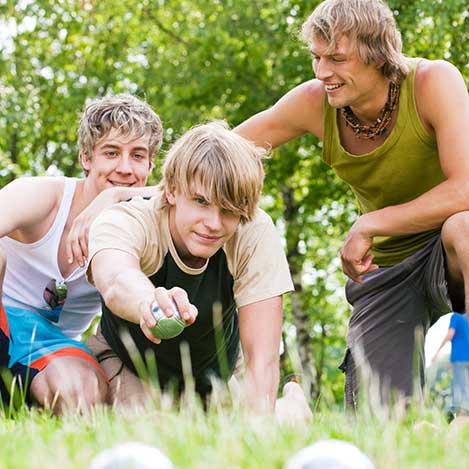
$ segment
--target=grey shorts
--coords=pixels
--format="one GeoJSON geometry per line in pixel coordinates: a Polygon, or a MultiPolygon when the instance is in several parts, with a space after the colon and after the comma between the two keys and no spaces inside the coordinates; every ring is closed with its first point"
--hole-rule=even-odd
{"type": "Polygon", "coordinates": [[[391,267],[384,267],[366,275],[364,283],[360,284],[349,280],[346,286],[346,298],[353,308],[347,339],[347,349],[344,361],[340,367],[346,373],[345,388],[345,405],[356,407],[359,390],[374,393],[381,402],[387,403],[392,395],[408,397],[421,390],[424,380],[424,346],[423,339],[430,325],[442,315],[452,311],[445,275],[445,256],[440,236],[437,236],[424,247],[398,264],[391,267]]]}

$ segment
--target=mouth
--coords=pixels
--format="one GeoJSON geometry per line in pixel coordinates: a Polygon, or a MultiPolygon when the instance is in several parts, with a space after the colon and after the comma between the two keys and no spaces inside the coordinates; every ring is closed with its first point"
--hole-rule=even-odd
{"type": "Polygon", "coordinates": [[[108,180],[107,182],[113,186],[120,187],[131,187],[135,184],[133,183],[124,182],[114,181],[108,180]]]}
{"type": "Polygon", "coordinates": [[[221,236],[212,236],[204,234],[198,233],[196,232],[195,234],[199,240],[200,240],[204,243],[210,244],[214,244],[220,241],[223,237],[221,236]]]}
{"type": "Polygon", "coordinates": [[[328,93],[334,92],[344,86],[344,83],[335,83],[333,84],[324,84],[325,90],[328,93]]]}

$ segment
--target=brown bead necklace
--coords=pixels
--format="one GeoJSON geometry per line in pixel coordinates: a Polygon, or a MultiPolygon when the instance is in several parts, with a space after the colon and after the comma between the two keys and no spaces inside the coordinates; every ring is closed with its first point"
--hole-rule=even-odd
{"type": "Polygon", "coordinates": [[[350,126],[353,132],[358,138],[367,140],[385,134],[387,131],[392,118],[393,113],[397,106],[399,100],[400,86],[394,82],[390,82],[388,94],[388,98],[377,119],[374,123],[370,125],[362,124],[353,112],[349,106],[340,109],[344,117],[346,126],[350,126]]]}

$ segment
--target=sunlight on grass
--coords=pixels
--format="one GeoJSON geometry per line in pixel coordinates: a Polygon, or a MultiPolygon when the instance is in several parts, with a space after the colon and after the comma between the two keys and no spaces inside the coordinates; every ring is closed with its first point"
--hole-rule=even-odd
{"type": "Polygon", "coordinates": [[[280,468],[300,449],[320,439],[334,438],[351,442],[365,452],[374,462],[377,468],[443,468],[458,467],[467,458],[465,442],[469,436],[469,426],[458,427],[447,423],[443,414],[436,408],[412,408],[407,414],[384,419],[361,414],[354,418],[341,412],[323,410],[316,413],[313,423],[307,426],[281,426],[271,417],[254,417],[234,408],[221,398],[205,411],[199,401],[194,396],[184,398],[184,403],[178,408],[170,404],[171,400],[160,399],[157,403],[132,411],[118,413],[106,408],[99,408],[84,416],[72,414],[62,418],[53,417],[46,412],[21,408],[11,418],[4,414],[0,419],[0,467],[5,468],[84,468],[102,450],[127,441],[137,441],[158,447],[169,456],[176,468],[280,468]]]}

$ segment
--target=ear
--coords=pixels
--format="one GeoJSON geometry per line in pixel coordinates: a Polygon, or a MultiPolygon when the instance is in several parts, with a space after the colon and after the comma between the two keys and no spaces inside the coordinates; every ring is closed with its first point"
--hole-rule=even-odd
{"type": "Polygon", "coordinates": [[[81,150],[80,153],[80,158],[81,164],[84,170],[89,171],[91,166],[91,158],[89,158],[85,151],[86,150],[81,150]]]}
{"type": "Polygon", "coordinates": [[[167,188],[165,191],[165,196],[167,201],[169,205],[175,205],[176,202],[175,197],[175,191],[176,190],[167,188]]]}

